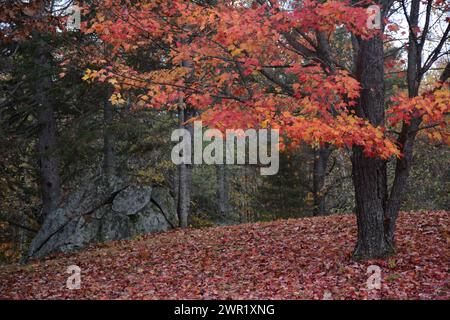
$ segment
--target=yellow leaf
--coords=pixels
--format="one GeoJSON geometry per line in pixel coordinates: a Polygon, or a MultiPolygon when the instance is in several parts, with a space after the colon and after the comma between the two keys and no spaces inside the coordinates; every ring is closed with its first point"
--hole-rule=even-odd
{"type": "Polygon", "coordinates": [[[238,48],[234,50],[231,52],[232,57],[233,56],[236,56],[240,54],[243,50],[238,48]]]}

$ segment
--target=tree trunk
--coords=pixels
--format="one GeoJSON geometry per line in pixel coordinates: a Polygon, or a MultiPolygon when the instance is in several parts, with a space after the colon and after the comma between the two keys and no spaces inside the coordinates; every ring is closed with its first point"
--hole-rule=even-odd
{"type": "Polygon", "coordinates": [[[216,165],[217,188],[217,192],[218,210],[220,215],[225,217],[228,216],[229,210],[229,202],[228,179],[228,171],[225,164],[221,164],[216,165]]]}
{"type": "MultiPolygon", "coordinates": [[[[387,187],[386,164],[383,160],[366,156],[361,147],[355,146],[353,150],[352,163],[353,170],[352,174],[355,191],[356,212],[358,231],[358,237],[356,247],[354,251],[354,259],[384,258],[393,252],[393,248],[388,242],[385,235],[384,220],[384,211],[387,199],[387,187]]],[[[368,120],[373,126],[384,125],[384,61],[383,42],[380,34],[368,40],[358,39],[359,45],[356,64],[356,74],[361,86],[360,99],[356,109],[357,115],[368,120]]]]}
{"type": "Polygon", "coordinates": [[[114,139],[113,132],[111,127],[113,120],[113,107],[109,99],[110,94],[109,90],[106,90],[104,102],[103,104],[104,118],[103,141],[104,139],[103,152],[104,158],[103,165],[105,174],[109,180],[115,174],[115,162],[114,143],[114,139]]]}
{"type": "Polygon", "coordinates": [[[325,199],[325,195],[323,194],[326,175],[327,164],[331,151],[329,147],[326,147],[314,150],[313,180],[313,192],[314,202],[313,215],[315,216],[322,215],[326,214],[325,199]]]}
{"type": "MultiPolygon", "coordinates": [[[[180,227],[184,228],[188,226],[188,218],[190,209],[191,195],[192,169],[192,164],[180,164],[178,168],[179,177],[178,186],[178,215],[179,219],[180,227]]],[[[192,124],[184,124],[184,122],[189,120],[193,115],[192,110],[186,109],[181,109],[179,113],[180,128],[184,128],[190,131],[191,135],[191,147],[193,144],[193,128],[192,124]]],[[[192,154],[192,147],[191,152],[192,154]]]]}
{"type": "Polygon", "coordinates": [[[358,260],[364,259],[383,258],[393,253],[394,249],[386,239],[385,230],[384,212],[386,200],[386,165],[382,160],[374,158],[367,158],[360,147],[354,147],[353,150],[352,160],[353,170],[352,174],[355,191],[356,212],[358,231],[357,243],[354,252],[354,258],[358,260]]]}
{"type": "MultiPolygon", "coordinates": [[[[403,156],[396,160],[395,174],[393,183],[390,192],[388,204],[386,209],[385,218],[386,236],[390,244],[393,246],[395,245],[395,229],[397,217],[403,200],[403,196],[410,170],[413,156],[413,148],[417,131],[422,121],[421,118],[411,119],[410,124],[403,123],[402,129],[398,140],[403,156]]],[[[408,91],[409,97],[414,97],[418,95],[420,83],[419,71],[421,63],[420,53],[418,51],[418,47],[411,34],[408,49],[408,66],[407,75],[408,91]]],[[[417,26],[418,22],[420,3],[418,0],[413,0],[411,6],[410,23],[413,27],[417,26]]]]}
{"type": "MultiPolygon", "coordinates": [[[[396,160],[395,174],[393,183],[391,189],[388,203],[385,214],[386,236],[390,244],[393,246],[395,245],[395,230],[396,222],[400,209],[412,162],[413,154],[413,148],[417,132],[422,121],[420,117],[412,120],[409,124],[403,123],[402,129],[397,143],[401,146],[402,157],[396,160]]],[[[419,89],[421,81],[421,67],[423,43],[419,44],[416,38],[417,36],[410,32],[409,36],[408,49],[407,84],[409,97],[416,97],[419,93],[419,89]]],[[[420,8],[420,0],[412,0],[409,17],[409,25],[412,30],[418,27],[420,8]]]]}
{"type": "Polygon", "coordinates": [[[59,161],[56,153],[57,147],[57,127],[52,102],[49,98],[49,92],[52,85],[52,81],[50,73],[51,68],[50,63],[50,55],[47,49],[46,43],[42,40],[38,40],[35,55],[35,61],[36,65],[39,69],[39,74],[36,81],[36,100],[38,104],[37,117],[39,127],[38,142],[38,148],[40,168],[40,174],[42,193],[42,199],[43,205],[42,212],[39,218],[42,221],[47,215],[58,207],[61,196],[61,191],[59,171],[59,161]]]}
{"type": "Polygon", "coordinates": [[[413,155],[413,148],[416,134],[421,122],[421,119],[413,119],[409,125],[404,125],[400,134],[399,141],[402,146],[403,157],[396,160],[395,174],[393,183],[390,191],[390,195],[385,214],[385,219],[386,237],[391,246],[395,246],[395,228],[398,215],[403,200],[403,196],[406,186],[411,167],[413,155]]]}

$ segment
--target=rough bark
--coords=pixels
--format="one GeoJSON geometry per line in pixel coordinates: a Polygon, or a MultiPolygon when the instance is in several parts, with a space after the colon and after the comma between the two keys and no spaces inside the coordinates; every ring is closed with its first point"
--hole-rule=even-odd
{"type": "Polygon", "coordinates": [[[49,95],[52,84],[50,72],[50,55],[45,42],[36,36],[37,40],[35,56],[35,63],[39,71],[35,86],[35,98],[38,104],[37,117],[39,128],[37,149],[38,149],[40,169],[40,174],[42,193],[42,200],[43,206],[40,218],[41,220],[52,211],[58,207],[61,196],[61,190],[58,157],[56,153],[57,149],[57,128],[53,105],[49,95]]]}
{"type": "MultiPolygon", "coordinates": [[[[395,245],[395,230],[396,222],[402,203],[413,158],[414,142],[422,120],[419,116],[407,123],[403,123],[401,131],[397,140],[402,156],[396,160],[394,180],[389,193],[387,195],[385,163],[380,160],[365,158],[360,149],[356,148],[353,157],[353,174],[356,196],[356,209],[358,224],[358,242],[355,251],[355,258],[373,258],[384,257],[394,251],[395,245]],[[384,212],[383,227],[380,223],[380,212],[384,212]]],[[[374,125],[381,125],[384,118],[383,91],[381,84],[383,72],[382,67],[383,60],[381,39],[379,37],[364,41],[359,40],[358,63],[356,69],[357,76],[362,86],[361,100],[357,109],[358,115],[367,119],[374,125]]],[[[445,30],[443,36],[423,65],[422,61],[423,51],[429,28],[430,17],[432,10],[432,1],[427,1],[426,6],[423,29],[420,36],[414,32],[419,27],[420,9],[421,4],[420,0],[411,0],[409,14],[404,2],[402,2],[404,13],[408,22],[409,30],[407,78],[408,93],[410,98],[418,96],[421,80],[426,72],[436,60],[450,32],[450,27],[445,30]]],[[[448,64],[439,80],[446,81],[450,75],[448,64]]],[[[390,1],[380,1],[385,13],[389,10],[390,1]]]]}
{"type": "MultiPolygon", "coordinates": [[[[361,147],[355,146],[353,150],[352,161],[352,175],[355,191],[356,213],[358,229],[358,236],[354,254],[355,259],[383,258],[392,253],[394,249],[388,242],[385,236],[384,223],[384,214],[387,198],[386,163],[380,159],[366,156],[361,147]]],[[[384,80],[383,41],[380,34],[367,40],[359,38],[356,66],[356,76],[361,86],[360,99],[356,109],[357,115],[368,120],[374,126],[384,125],[384,80]]]]}
{"type": "Polygon", "coordinates": [[[353,147],[352,161],[353,169],[352,175],[355,192],[355,200],[356,204],[355,209],[357,220],[358,232],[357,243],[354,252],[354,259],[360,259],[383,258],[393,253],[394,249],[387,240],[385,236],[384,225],[384,211],[386,200],[386,166],[383,161],[375,158],[367,158],[360,147],[353,147]]]}
{"type": "Polygon", "coordinates": [[[393,183],[391,187],[389,199],[385,214],[385,230],[387,239],[392,246],[395,246],[395,229],[397,217],[403,200],[408,177],[409,175],[413,158],[413,148],[418,128],[421,122],[421,119],[413,119],[409,125],[404,125],[399,138],[399,143],[402,147],[402,151],[403,155],[402,158],[396,160],[395,174],[393,183]]]}
{"type": "MultiPolygon", "coordinates": [[[[177,209],[180,226],[183,228],[188,226],[188,218],[190,210],[191,194],[192,170],[192,164],[180,164],[178,167],[178,204],[177,209]]],[[[188,109],[181,109],[179,113],[180,128],[188,129],[191,133],[191,139],[193,139],[193,128],[192,124],[185,124],[185,121],[187,121],[191,118],[193,114],[192,110],[188,109]]]]}
{"type": "Polygon", "coordinates": [[[327,165],[331,150],[329,147],[325,147],[315,150],[314,151],[313,178],[313,192],[314,202],[313,215],[315,216],[327,214],[326,213],[324,189],[326,174],[327,165]]]}

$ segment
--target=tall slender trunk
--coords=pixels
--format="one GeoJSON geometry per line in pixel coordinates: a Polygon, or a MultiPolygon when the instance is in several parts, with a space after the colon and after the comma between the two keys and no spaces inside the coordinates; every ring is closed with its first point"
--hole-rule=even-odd
{"type": "Polygon", "coordinates": [[[218,164],[216,166],[217,188],[217,194],[218,208],[219,214],[226,217],[229,212],[229,201],[228,178],[228,171],[225,164],[218,164]]]}
{"type": "Polygon", "coordinates": [[[402,158],[396,160],[396,163],[394,179],[390,192],[389,200],[387,204],[385,215],[385,227],[386,236],[391,246],[395,246],[395,231],[396,222],[401,206],[404,197],[404,193],[411,167],[413,158],[413,148],[416,134],[421,122],[421,119],[413,119],[409,125],[404,125],[400,134],[399,141],[402,146],[402,151],[403,155],[402,158]]]}
{"type": "MultiPolygon", "coordinates": [[[[384,258],[393,252],[393,248],[388,242],[385,236],[385,227],[384,214],[387,198],[387,181],[386,162],[377,158],[367,157],[361,147],[357,146],[353,147],[352,163],[352,174],[355,191],[357,226],[358,224],[358,236],[354,254],[355,259],[384,258]]],[[[380,34],[367,40],[358,38],[358,51],[356,65],[356,74],[361,86],[360,99],[356,109],[357,115],[368,120],[374,126],[384,125],[384,60],[383,41],[380,34]]]]}
{"type": "Polygon", "coordinates": [[[58,157],[56,153],[57,149],[57,128],[52,101],[49,97],[52,81],[50,73],[51,67],[50,62],[51,58],[46,43],[37,36],[37,40],[35,56],[35,63],[39,70],[35,86],[36,93],[35,97],[38,104],[37,117],[39,127],[38,142],[37,147],[39,155],[41,185],[43,206],[40,220],[43,220],[47,215],[58,207],[61,196],[61,190],[58,157]]]}
{"type": "Polygon", "coordinates": [[[113,120],[113,106],[109,100],[110,94],[110,90],[106,90],[105,94],[105,98],[103,104],[103,119],[104,123],[103,136],[104,145],[103,143],[103,157],[104,155],[103,164],[104,172],[108,179],[115,175],[115,162],[114,141],[114,137],[113,132],[111,127],[113,120]]]}
{"type": "MultiPolygon", "coordinates": [[[[192,164],[180,164],[178,168],[178,214],[180,225],[183,228],[188,226],[188,218],[190,209],[191,197],[192,170],[192,164]]],[[[193,128],[192,124],[184,124],[184,122],[189,120],[193,115],[193,111],[189,109],[180,109],[179,114],[180,128],[184,128],[190,131],[191,135],[191,140],[193,137],[193,128]]],[[[192,140],[191,141],[192,146],[192,140]]]]}
{"type": "MultiPolygon", "coordinates": [[[[385,215],[386,219],[386,236],[391,245],[395,246],[395,230],[396,222],[403,198],[404,191],[406,186],[411,167],[413,155],[413,148],[417,132],[422,121],[421,118],[415,118],[409,123],[403,123],[402,129],[398,140],[403,156],[396,160],[395,174],[385,215]]],[[[419,94],[419,90],[421,79],[421,71],[423,43],[418,43],[417,36],[410,32],[409,36],[408,47],[407,84],[409,97],[415,97],[419,94]]],[[[420,10],[420,0],[412,0],[410,9],[409,20],[410,29],[414,30],[418,27],[420,10]]]]}
{"type": "Polygon", "coordinates": [[[314,202],[313,215],[315,216],[327,214],[326,213],[324,189],[326,174],[327,165],[331,150],[329,147],[325,147],[314,150],[313,178],[313,192],[314,202]]]}

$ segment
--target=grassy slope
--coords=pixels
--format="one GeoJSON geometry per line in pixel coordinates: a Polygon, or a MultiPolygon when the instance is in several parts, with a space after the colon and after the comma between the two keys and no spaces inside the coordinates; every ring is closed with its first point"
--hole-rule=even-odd
{"type": "Polygon", "coordinates": [[[255,299],[321,299],[328,290],[334,299],[398,298],[450,299],[449,272],[450,211],[403,213],[398,221],[398,254],[387,261],[352,262],[350,258],[356,235],[355,220],[353,216],[333,216],[248,224],[228,227],[182,230],[150,235],[127,241],[118,241],[92,247],[74,254],[58,256],[24,266],[14,266],[0,267],[0,298],[67,298],[172,299],[255,299]],[[367,266],[377,264],[382,269],[382,289],[370,291],[366,290],[367,266]],[[81,267],[81,290],[66,290],[67,266],[75,264],[81,267]]]}

